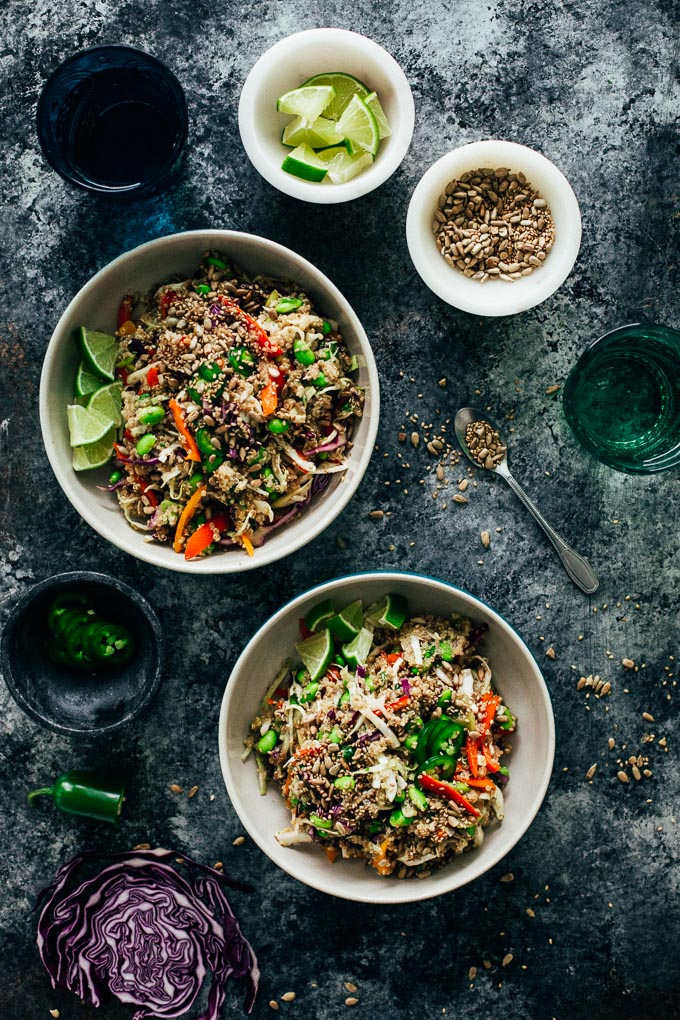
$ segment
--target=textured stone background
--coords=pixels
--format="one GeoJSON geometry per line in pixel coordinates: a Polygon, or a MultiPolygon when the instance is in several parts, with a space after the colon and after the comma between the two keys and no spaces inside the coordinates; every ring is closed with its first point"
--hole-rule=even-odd
{"type": "MultiPolygon", "coordinates": [[[[271,1016],[267,1001],[293,988],[298,999],[281,1005],[281,1016],[333,1020],[346,1014],[344,981],[355,982],[363,1016],[467,1016],[484,1020],[678,1017],[677,747],[672,736],[678,645],[678,476],[628,478],[594,463],[577,447],[547,386],[562,381],[581,348],[606,327],[641,315],[679,327],[678,269],[677,5],[669,0],[493,0],[358,2],[221,3],[181,0],[5,0],[0,11],[2,266],[0,273],[0,462],[2,614],[33,581],[70,568],[94,568],[114,573],[150,596],[173,638],[162,694],[145,716],[118,737],[88,745],[37,728],[0,689],[3,814],[0,1014],[4,1020],[39,1020],[58,1007],[63,1018],[130,1017],[124,1007],[84,1008],[68,993],[52,992],[34,947],[33,897],[64,859],[82,847],[171,844],[256,884],[253,896],[233,894],[234,906],[260,958],[264,977],[255,1017],[271,1016]],[[37,398],[42,355],[60,311],[91,274],[123,250],[160,235],[206,225],[261,233],[294,248],[329,274],[357,309],[377,353],[384,398],[378,451],[355,499],[326,535],[271,570],[239,578],[195,580],[146,567],[104,543],[67,504],[48,467],[39,432],[37,398]],[[219,702],[230,668],[248,637],[289,594],[364,565],[430,572],[463,586],[493,604],[519,629],[543,666],[556,711],[557,747],[554,777],[543,808],[527,835],[504,862],[470,887],[423,905],[380,909],[334,901],[285,877],[253,845],[231,846],[241,828],[223,789],[215,748],[219,702]],[[495,135],[530,144],[552,158],[570,179],[583,210],[584,238],[576,268],[560,292],[540,307],[515,318],[480,321],[447,307],[424,287],[409,261],[403,229],[408,200],[420,175],[440,154],[461,143],[495,135]],[[307,206],[273,191],[252,168],[240,145],[236,115],[239,90],[251,65],[270,44],[293,31],[324,25],[354,28],[392,51],[411,81],[418,113],[413,144],[399,171],[378,191],[348,206],[307,206]],[[153,199],[110,202],[72,190],[46,167],[37,146],[33,117],[41,84],[59,61],[83,46],[122,41],[155,53],[174,69],[187,91],[192,139],[184,171],[167,192],[153,199]],[[536,526],[500,481],[482,476],[466,508],[433,500],[427,451],[410,452],[411,469],[399,468],[397,434],[409,411],[429,420],[470,401],[476,390],[498,418],[514,413],[511,456],[516,472],[548,516],[597,566],[602,584],[590,601],[570,584],[536,526]],[[127,819],[116,834],[26,804],[25,792],[69,767],[103,760],[122,765],[131,776],[127,819]],[[624,787],[615,777],[620,747],[649,753],[652,778],[624,787]],[[576,678],[593,671],[612,681],[612,697],[587,703],[576,678]],[[201,787],[194,800],[168,792],[170,781],[201,787]],[[624,656],[646,665],[633,674],[618,665],[624,656]],[[484,554],[478,534],[487,527],[493,546],[484,554]],[[392,516],[376,523],[367,514],[379,506],[392,516]],[[599,766],[591,785],[583,777],[594,762],[599,766]]],[[[228,1000],[238,1009],[240,988],[228,1000]]]]}

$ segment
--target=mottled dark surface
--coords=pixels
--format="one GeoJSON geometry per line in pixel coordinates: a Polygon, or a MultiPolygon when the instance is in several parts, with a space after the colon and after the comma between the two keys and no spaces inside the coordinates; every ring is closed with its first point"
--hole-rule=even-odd
{"type": "MultiPolygon", "coordinates": [[[[166,680],[154,707],[122,734],[89,745],[37,728],[0,689],[3,791],[0,1014],[4,1020],[38,1020],[58,1008],[62,1018],[129,1017],[132,1010],[108,1004],[98,1012],[50,986],[34,948],[33,898],[61,861],[80,848],[167,843],[255,883],[254,895],[233,894],[234,907],[260,958],[264,979],[255,1017],[272,1016],[268,1001],[294,989],[297,999],[280,1005],[280,1016],[333,1020],[347,1013],[345,981],[358,985],[356,1012],[368,1017],[466,1016],[483,1020],[663,1019],[680,1016],[677,807],[678,767],[673,727],[678,646],[678,475],[630,478],[596,464],[577,447],[547,386],[562,382],[580,349],[597,333],[642,314],[678,328],[677,5],[669,0],[501,0],[430,3],[209,3],[205,0],[63,0],[6,0],[0,13],[2,264],[0,279],[0,461],[2,613],[31,582],[62,570],[90,568],[113,573],[149,595],[172,639],[166,680]],[[122,251],[158,235],[204,226],[235,228],[271,236],[312,260],[338,284],[361,316],[379,360],[383,400],[378,450],[355,499],[327,533],[274,569],[236,578],[194,580],[147,567],[104,543],[68,505],[49,469],[40,438],[37,402],[41,358],[59,313],[92,273],[122,251]],[[248,637],[284,599],[316,582],[366,566],[431,572],[487,599],[519,629],[544,668],[556,711],[557,747],[554,775],[545,804],[529,832],[506,860],[470,887],[419,906],[380,909],[334,901],[281,874],[252,844],[231,845],[241,828],[224,792],[216,752],[218,707],[229,670],[248,637]],[[560,291],[540,307],[514,318],[479,321],[444,305],[421,283],[408,257],[403,228],[409,196],[426,166],[455,145],[495,135],[535,146],[556,162],[570,180],[581,205],[585,237],[575,270],[560,291]],[[294,31],[321,25],[351,27],[383,43],[404,68],[416,98],[416,129],[412,147],[398,172],[377,192],[345,206],[306,206],[276,192],[259,177],[241,150],[236,115],[239,90],[252,63],[274,41],[294,31]],[[183,173],[166,193],[150,199],[110,202],[72,190],[47,168],[37,148],[33,119],[41,83],[58,62],[78,48],[102,42],[130,42],[166,60],[185,85],[191,116],[191,144],[183,173]],[[596,598],[582,597],[565,576],[539,531],[499,480],[481,476],[466,507],[433,496],[433,462],[424,448],[401,447],[396,438],[409,413],[443,420],[473,398],[510,426],[515,471],[550,519],[596,564],[602,583],[596,598]],[[117,833],[26,805],[25,793],[68,768],[103,761],[123,767],[130,778],[126,820],[117,833]],[[617,759],[648,754],[651,776],[625,786],[616,779],[617,759]],[[612,682],[612,695],[598,701],[575,689],[577,677],[591,672],[612,682]],[[201,788],[193,799],[169,792],[170,782],[201,788]],[[367,515],[378,506],[392,514],[377,523],[367,515]],[[484,528],[493,536],[487,553],[478,538],[484,528]],[[619,665],[624,656],[639,664],[636,672],[619,665]]],[[[238,1011],[241,989],[233,988],[228,1015],[238,1011]]]]}

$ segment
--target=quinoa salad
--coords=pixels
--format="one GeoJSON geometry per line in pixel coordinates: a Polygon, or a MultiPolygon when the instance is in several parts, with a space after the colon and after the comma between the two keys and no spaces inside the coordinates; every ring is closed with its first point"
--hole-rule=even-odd
{"type": "Polygon", "coordinates": [[[503,819],[503,787],[510,777],[505,758],[517,721],[492,686],[491,666],[475,649],[487,628],[463,617],[409,616],[405,598],[392,594],[365,610],[359,601],[338,612],[329,601],[316,606],[301,623],[306,638],[296,646],[298,660],[285,662],[267,693],[245,741],[244,761],[254,752],[263,795],[270,780],[280,788],[291,813],[290,824],[275,836],[283,846],[316,843],[330,858],[361,858],[380,875],[409,878],[449,862],[454,856],[480,846],[490,821],[503,819]]]}
{"type": "Polygon", "coordinates": [[[353,425],[362,412],[364,395],[351,376],[358,367],[357,357],[349,354],[335,321],[323,318],[296,283],[257,276],[250,279],[215,252],[205,253],[193,278],[164,283],[137,306],[132,294],[124,297],[119,316],[117,374],[122,383],[122,437],[113,445],[117,471],[110,486],[129,524],[155,541],[170,544],[188,560],[224,547],[242,548],[251,556],[273,530],[300,513],[330,483],[331,474],[346,471],[353,425]]]}

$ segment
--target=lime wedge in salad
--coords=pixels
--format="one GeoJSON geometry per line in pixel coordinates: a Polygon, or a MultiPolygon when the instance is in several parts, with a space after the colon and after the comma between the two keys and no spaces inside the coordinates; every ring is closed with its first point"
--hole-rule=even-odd
{"type": "Polygon", "coordinates": [[[328,621],[328,626],[331,632],[341,641],[347,642],[356,637],[359,633],[361,629],[363,620],[363,605],[361,600],[356,600],[346,607],[339,613],[331,617],[328,621]]]}
{"type": "Polygon", "coordinates": [[[282,136],[282,144],[294,147],[304,143],[313,148],[322,148],[339,145],[343,140],[343,136],[338,130],[336,122],[320,116],[310,124],[301,117],[297,117],[285,127],[282,136]]]}
{"type": "Polygon", "coordinates": [[[354,95],[340,118],[338,122],[338,128],[349,145],[350,150],[354,152],[361,150],[368,152],[375,157],[380,141],[378,128],[375,116],[358,95],[354,95]]]}
{"type": "Polygon", "coordinates": [[[303,180],[314,182],[320,182],[326,177],[328,169],[325,163],[321,160],[311,147],[305,144],[301,144],[285,157],[281,167],[284,171],[303,180]]]}
{"type": "Polygon", "coordinates": [[[91,373],[83,361],[81,361],[77,370],[74,382],[74,390],[75,396],[81,398],[93,393],[104,385],[105,381],[101,376],[91,373]]]}
{"type": "Polygon", "coordinates": [[[309,122],[316,120],[324,111],[334,98],[335,94],[333,87],[327,84],[304,86],[288,92],[277,99],[277,110],[282,113],[291,114],[300,117],[309,122]]]}
{"type": "Polygon", "coordinates": [[[75,404],[67,406],[67,419],[70,436],[70,447],[78,447],[98,442],[108,433],[114,423],[110,417],[95,410],[91,410],[80,405],[75,404]]]}
{"type": "Polygon", "coordinates": [[[349,666],[353,668],[360,664],[365,663],[371,649],[373,641],[373,633],[368,629],[362,627],[354,639],[350,642],[342,645],[342,652],[349,666]]]}
{"type": "Polygon", "coordinates": [[[112,425],[109,430],[101,439],[96,442],[76,447],[73,451],[73,457],[72,462],[74,470],[78,472],[102,467],[110,460],[116,433],[116,427],[112,425]]]}
{"type": "Polygon", "coordinates": [[[122,384],[119,381],[102,387],[92,394],[86,406],[88,410],[97,412],[108,417],[115,426],[119,426],[121,422],[122,384]]]}
{"type": "Polygon", "coordinates": [[[380,140],[391,136],[391,129],[386,116],[380,103],[376,92],[372,92],[364,98],[365,104],[375,117],[379,133],[380,140]]]}
{"type": "Polygon", "coordinates": [[[355,154],[350,154],[343,145],[325,149],[318,153],[319,158],[328,163],[328,176],[333,184],[340,184],[350,180],[372,164],[374,158],[370,153],[361,151],[355,154]]]}
{"type": "Polygon", "coordinates": [[[96,331],[89,330],[85,327],[79,327],[75,332],[75,338],[81,356],[85,365],[89,371],[109,381],[114,381],[115,375],[115,366],[118,349],[118,342],[114,336],[96,331]]]}
{"type": "Polygon", "coordinates": [[[408,611],[408,603],[406,598],[397,594],[388,594],[385,598],[369,607],[365,615],[364,622],[376,627],[387,627],[397,630],[402,627],[406,619],[408,611]]]}
{"type": "Polygon", "coordinates": [[[338,120],[354,95],[362,97],[368,96],[370,91],[364,83],[350,74],[341,72],[329,72],[313,76],[303,83],[303,88],[315,86],[332,86],[335,95],[323,111],[326,118],[338,120]]]}
{"type": "Polygon", "coordinates": [[[317,681],[325,674],[331,661],[334,651],[332,635],[325,629],[319,633],[315,634],[295,646],[304,665],[309,672],[311,681],[317,681]]]}
{"type": "Polygon", "coordinates": [[[335,615],[335,610],[331,601],[327,599],[313,607],[307,614],[305,618],[305,623],[308,629],[313,632],[317,631],[322,624],[326,624],[329,619],[335,615]]]}

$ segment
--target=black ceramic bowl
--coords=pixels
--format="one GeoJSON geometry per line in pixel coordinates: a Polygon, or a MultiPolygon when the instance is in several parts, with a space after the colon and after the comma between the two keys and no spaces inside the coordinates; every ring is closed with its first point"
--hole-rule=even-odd
{"type": "Polygon", "coordinates": [[[89,571],[76,571],[56,575],[40,582],[23,595],[15,605],[2,632],[0,644],[0,668],[11,694],[22,709],[37,722],[57,732],[74,735],[97,735],[117,729],[138,715],[154,696],[161,682],[163,640],[159,621],[149,603],[133,589],[117,579],[89,571]],[[70,590],[76,590],[84,595],[102,618],[122,624],[130,630],[134,646],[132,657],[126,663],[90,671],[56,664],[50,657],[47,646],[49,609],[56,596],[70,590]]]}

